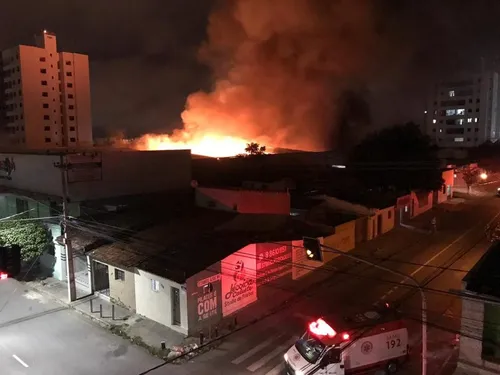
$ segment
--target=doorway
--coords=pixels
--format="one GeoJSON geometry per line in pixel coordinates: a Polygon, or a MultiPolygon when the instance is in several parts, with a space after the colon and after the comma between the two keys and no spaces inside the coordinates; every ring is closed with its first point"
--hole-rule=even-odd
{"type": "Polygon", "coordinates": [[[180,300],[180,292],[179,288],[171,287],[171,304],[172,312],[171,310],[172,321],[172,325],[180,326],[181,325],[181,321],[180,300]]]}
{"type": "Polygon", "coordinates": [[[110,296],[109,275],[108,266],[102,263],[97,262],[93,260],[93,271],[94,291],[106,296],[110,296]]]}

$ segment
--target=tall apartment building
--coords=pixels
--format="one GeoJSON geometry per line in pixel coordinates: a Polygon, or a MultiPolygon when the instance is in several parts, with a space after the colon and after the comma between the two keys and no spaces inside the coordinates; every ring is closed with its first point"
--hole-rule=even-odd
{"type": "Polygon", "coordinates": [[[486,71],[481,74],[477,74],[469,77],[451,81],[444,81],[435,85],[426,110],[425,119],[427,133],[439,147],[473,147],[488,141],[497,141],[500,137],[499,74],[494,71],[486,71]]]}
{"type": "Polygon", "coordinates": [[[92,146],[92,129],[90,99],[89,67],[88,56],[76,53],[58,52],[55,34],[44,31],[35,36],[35,46],[20,45],[1,52],[0,67],[0,124],[7,142],[1,142],[21,148],[34,149],[86,146],[92,146]]]}

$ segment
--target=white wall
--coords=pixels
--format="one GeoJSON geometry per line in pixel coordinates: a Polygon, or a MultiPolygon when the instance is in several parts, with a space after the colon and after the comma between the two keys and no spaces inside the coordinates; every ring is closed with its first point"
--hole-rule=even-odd
{"type": "Polygon", "coordinates": [[[70,183],[68,186],[70,198],[75,201],[80,201],[146,193],[152,193],[170,190],[176,190],[189,189],[191,182],[191,155],[189,150],[178,150],[174,151],[110,151],[102,152],[102,181],[89,181],[70,183]]]}
{"type": "MultiPolygon", "coordinates": [[[[171,190],[189,190],[191,182],[191,155],[189,150],[163,151],[117,151],[91,151],[99,155],[98,159],[102,161],[102,167],[90,174],[99,178],[94,180],[87,178],[89,174],[85,171],[84,175],[78,182],[68,182],[68,196],[74,202],[130,195],[153,193],[171,190]]],[[[61,170],[53,164],[60,163],[60,155],[32,154],[18,153],[20,154],[0,154],[0,185],[30,192],[62,197],[62,189],[61,170]],[[15,170],[11,172],[9,180],[6,172],[1,168],[6,158],[13,159],[15,166],[15,170]]],[[[75,153],[67,156],[68,162],[80,156],[75,153]]]]}
{"type": "Polygon", "coordinates": [[[166,279],[141,270],[137,270],[135,277],[136,311],[137,313],[186,335],[188,334],[188,324],[187,301],[186,290],[181,285],[166,279]],[[171,287],[179,288],[180,294],[181,326],[172,325],[171,302],[171,287]],[[151,280],[158,280],[160,284],[160,288],[158,292],[152,290],[151,280]]]}
{"type": "Polygon", "coordinates": [[[53,166],[60,161],[60,157],[56,155],[30,154],[0,154],[0,167],[6,158],[12,158],[15,165],[15,169],[11,174],[11,179],[6,179],[6,173],[0,169],[0,186],[5,186],[26,191],[56,196],[62,196],[61,175],[61,170],[53,166]]]}
{"type": "Polygon", "coordinates": [[[124,305],[128,308],[134,310],[136,309],[135,292],[135,274],[126,270],[109,265],[108,266],[108,273],[109,283],[110,297],[118,302],[122,303],[124,305]],[[117,269],[123,271],[125,276],[124,280],[114,278],[117,269]]]}

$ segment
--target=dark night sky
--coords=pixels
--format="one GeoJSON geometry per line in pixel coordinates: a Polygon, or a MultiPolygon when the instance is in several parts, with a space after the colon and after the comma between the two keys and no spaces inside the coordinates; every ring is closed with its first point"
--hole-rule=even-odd
{"type": "MultiPolygon", "coordinates": [[[[105,0],[98,1],[65,0],[20,0],[4,2],[0,16],[0,49],[19,44],[32,44],[32,34],[43,28],[56,32],[60,49],[88,54],[91,62],[91,77],[94,125],[111,129],[123,129],[133,135],[151,131],[169,130],[178,119],[188,94],[201,88],[208,88],[212,79],[208,71],[197,63],[196,53],[200,44],[205,37],[205,29],[212,4],[210,0],[105,0]]],[[[414,119],[418,121],[423,107],[423,91],[427,83],[442,72],[448,72],[455,69],[480,67],[480,56],[495,58],[500,52],[500,0],[373,0],[378,33],[384,41],[383,54],[377,57],[379,69],[371,79],[365,79],[374,122],[378,125],[414,119]]]]}

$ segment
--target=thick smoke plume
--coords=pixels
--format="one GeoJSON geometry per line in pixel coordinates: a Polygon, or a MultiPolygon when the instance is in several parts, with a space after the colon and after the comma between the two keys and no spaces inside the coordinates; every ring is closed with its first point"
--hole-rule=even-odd
{"type": "Polygon", "coordinates": [[[372,64],[379,45],[375,31],[375,19],[371,0],[225,0],[211,13],[208,29],[208,40],[201,50],[200,57],[213,68],[216,81],[212,93],[198,92],[189,96],[182,117],[187,133],[219,133],[251,139],[269,139],[269,145],[313,150],[322,149],[332,145],[331,139],[324,139],[332,134],[332,126],[336,127],[336,104],[340,94],[372,71],[372,64]]]}

